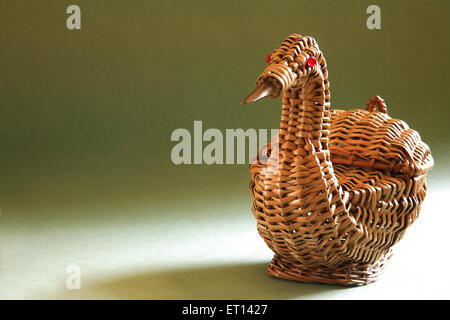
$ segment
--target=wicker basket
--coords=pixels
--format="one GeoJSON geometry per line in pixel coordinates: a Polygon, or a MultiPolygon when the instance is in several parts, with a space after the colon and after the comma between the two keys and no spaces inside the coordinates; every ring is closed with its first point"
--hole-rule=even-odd
{"type": "Polygon", "coordinates": [[[256,162],[250,165],[251,178],[250,189],[253,200],[252,211],[257,221],[258,232],[275,255],[268,268],[268,273],[277,277],[305,282],[316,282],[349,285],[368,284],[378,278],[391,254],[391,247],[400,240],[408,226],[412,224],[418,216],[421,204],[426,194],[425,175],[434,163],[428,146],[422,142],[418,133],[409,128],[403,121],[389,118],[384,100],[377,96],[369,100],[366,110],[330,110],[330,94],[326,62],[315,40],[311,37],[295,34],[288,37],[268,58],[269,64],[258,79],[256,88],[242,103],[251,102],[261,98],[282,96],[282,108],[279,134],[259,154],[256,162]]]}

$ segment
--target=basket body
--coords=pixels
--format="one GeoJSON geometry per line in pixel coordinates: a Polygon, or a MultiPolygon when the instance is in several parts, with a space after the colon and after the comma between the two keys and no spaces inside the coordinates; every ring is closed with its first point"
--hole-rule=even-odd
{"type": "MultiPolygon", "coordinates": [[[[275,255],[268,268],[268,273],[277,277],[305,282],[316,282],[346,285],[360,285],[375,281],[381,274],[392,253],[391,247],[400,240],[408,226],[418,217],[421,204],[426,194],[426,171],[412,165],[413,157],[404,160],[389,148],[391,161],[386,163],[387,156],[383,156],[379,149],[390,142],[376,139],[371,143],[361,137],[358,124],[362,124],[375,132],[398,125],[397,121],[383,113],[358,110],[332,112],[329,142],[330,150],[309,151],[315,146],[292,144],[293,149],[288,148],[283,130],[260,154],[256,163],[250,165],[251,177],[250,190],[253,200],[252,210],[257,222],[258,232],[275,255]],[[342,118],[351,119],[352,126],[345,122],[346,129],[340,124],[342,118]],[[373,160],[373,154],[381,155],[382,163],[373,160]],[[342,140],[343,129],[347,139],[342,140]],[[340,159],[347,160],[345,165],[340,159]],[[335,164],[333,158],[339,159],[335,164]],[[262,156],[265,151],[268,157],[262,156]]],[[[419,138],[414,148],[419,151],[409,150],[412,154],[420,152],[423,160],[432,161],[431,154],[422,151],[422,144],[419,138]]],[[[408,153],[399,147],[398,155],[408,153]]],[[[404,136],[405,129],[398,132],[398,136],[404,136]]],[[[429,167],[433,164],[423,163],[429,167]]]]}

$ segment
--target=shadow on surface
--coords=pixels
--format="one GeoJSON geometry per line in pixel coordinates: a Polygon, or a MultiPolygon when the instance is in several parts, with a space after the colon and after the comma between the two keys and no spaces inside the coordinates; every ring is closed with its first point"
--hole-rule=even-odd
{"type": "Polygon", "coordinates": [[[317,294],[324,291],[344,290],[345,288],[331,285],[311,284],[288,281],[275,278],[266,274],[267,263],[248,263],[244,264],[218,265],[202,267],[194,267],[183,269],[176,269],[137,274],[120,277],[116,279],[107,280],[94,284],[93,287],[89,286],[88,290],[102,291],[106,295],[113,299],[303,299],[313,298],[317,294]]]}

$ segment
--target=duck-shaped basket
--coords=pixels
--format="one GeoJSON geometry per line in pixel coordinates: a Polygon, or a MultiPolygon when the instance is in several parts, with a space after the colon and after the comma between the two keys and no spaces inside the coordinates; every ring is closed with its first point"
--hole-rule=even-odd
{"type": "Polygon", "coordinates": [[[377,280],[391,255],[391,248],[403,237],[405,230],[416,220],[427,190],[425,180],[427,172],[434,164],[428,145],[422,142],[418,133],[407,126],[406,122],[389,117],[384,100],[377,96],[370,99],[365,110],[330,110],[330,94],[326,62],[316,42],[312,37],[292,34],[268,56],[268,66],[258,78],[255,90],[241,103],[249,103],[264,97],[282,97],[281,123],[278,135],[264,148],[260,151],[256,160],[250,164],[251,180],[250,189],[253,200],[252,210],[257,222],[258,232],[275,255],[268,267],[268,273],[277,277],[305,282],[316,282],[346,285],[366,284],[377,280]]]}

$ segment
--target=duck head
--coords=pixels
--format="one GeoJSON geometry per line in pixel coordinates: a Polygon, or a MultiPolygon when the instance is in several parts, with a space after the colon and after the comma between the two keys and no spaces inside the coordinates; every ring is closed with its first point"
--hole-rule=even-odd
{"type": "Polygon", "coordinates": [[[325,62],[316,42],[312,37],[293,34],[288,37],[271,53],[267,57],[268,65],[256,81],[256,88],[240,103],[245,104],[267,97],[276,98],[285,91],[292,89],[300,89],[311,75],[321,71],[321,65],[323,66],[325,62]]]}

